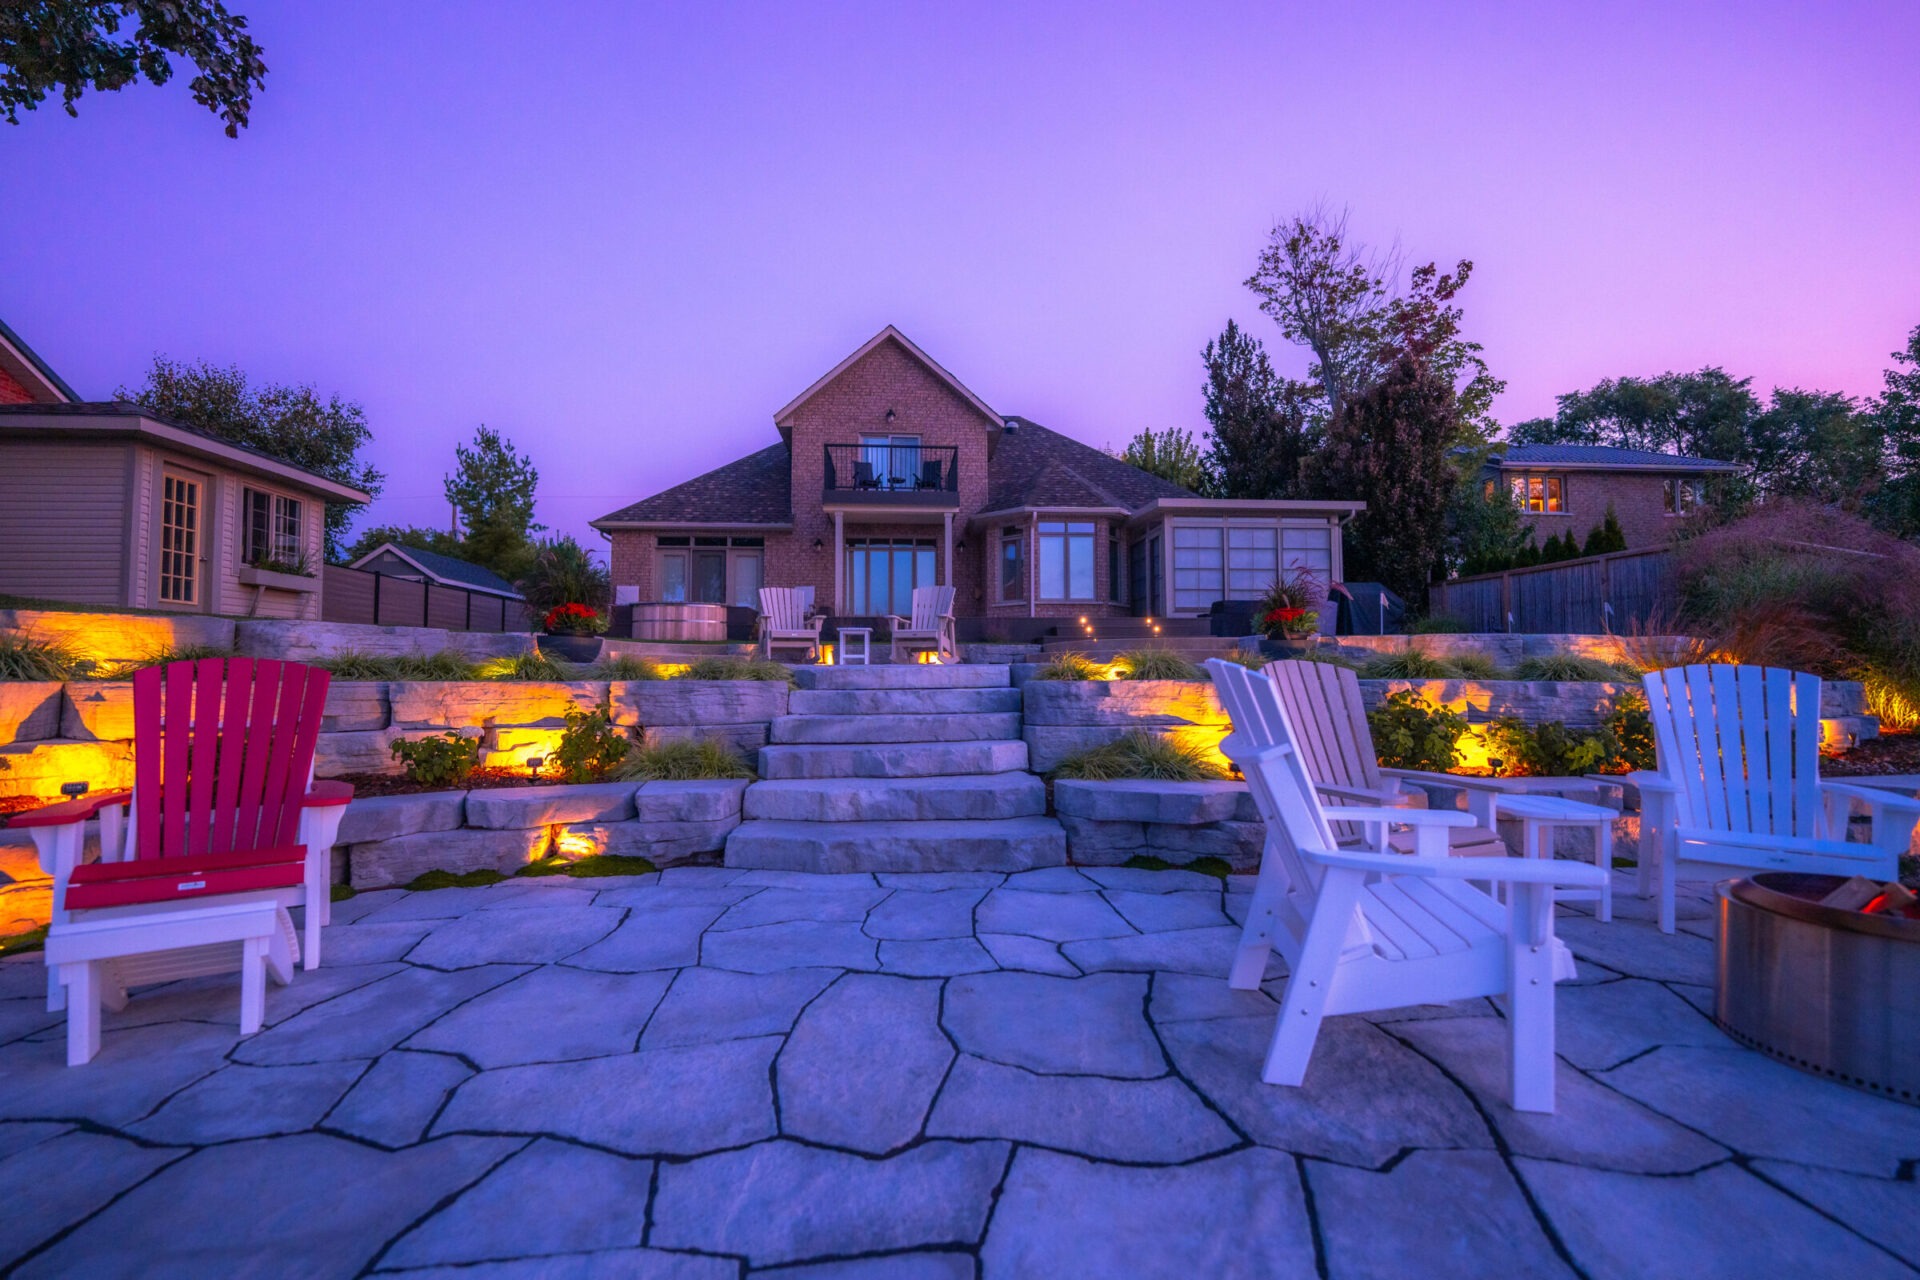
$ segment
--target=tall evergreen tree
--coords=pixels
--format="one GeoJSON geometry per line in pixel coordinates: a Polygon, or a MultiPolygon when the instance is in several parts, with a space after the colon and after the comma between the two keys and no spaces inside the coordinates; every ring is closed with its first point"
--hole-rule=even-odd
{"type": "Polygon", "coordinates": [[[528,570],[532,554],[532,535],[545,527],[533,521],[539,473],[528,456],[517,454],[510,440],[483,424],[477,429],[472,446],[456,445],[456,472],[445,480],[444,490],[447,500],[457,511],[464,526],[463,548],[465,556],[514,581],[528,570]]]}
{"type": "Polygon", "coordinates": [[[1212,431],[1207,456],[1212,495],[1230,498],[1290,498],[1303,496],[1302,463],[1318,444],[1319,434],[1310,421],[1312,389],[1277,376],[1260,341],[1229,321],[1217,339],[1209,341],[1202,354],[1205,367],[1204,410],[1212,431]]]}

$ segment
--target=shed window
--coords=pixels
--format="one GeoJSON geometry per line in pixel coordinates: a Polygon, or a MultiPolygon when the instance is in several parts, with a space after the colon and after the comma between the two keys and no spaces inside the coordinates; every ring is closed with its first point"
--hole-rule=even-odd
{"type": "Polygon", "coordinates": [[[243,509],[245,516],[242,557],[245,564],[259,566],[279,566],[291,570],[300,566],[304,558],[304,545],[302,533],[303,502],[285,496],[246,488],[243,492],[243,509]]]}

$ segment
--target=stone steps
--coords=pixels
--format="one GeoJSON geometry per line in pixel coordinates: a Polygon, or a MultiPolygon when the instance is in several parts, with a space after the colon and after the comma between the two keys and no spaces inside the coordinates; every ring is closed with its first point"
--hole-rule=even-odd
{"type": "Polygon", "coordinates": [[[1025,741],[1007,740],[916,743],[908,744],[836,744],[776,745],[760,748],[758,773],[764,779],[897,778],[971,774],[995,774],[1025,770],[1028,758],[1025,741]]]}
{"type": "Polygon", "coordinates": [[[771,721],[770,742],[778,744],[931,744],[986,740],[1002,740],[1020,737],[1022,729],[1021,714],[1017,711],[967,715],[879,714],[857,715],[785,715],[771,721]]]}
{"type": "Polygon", "coordinates": [[[806,666],[795,668],[794,677],[799,688],[805,690],[867,690],[1007,688],[1011,683],[1008,667],[1000,665],[944,665],[902,664],[894,665],[818,667],[806,666]]]}
{"type": "Polygon", "coordinates": [[[949,715],[1018,712],[1022,704],[1021,691],[1008,687],[987,688],[899,689],[799,689],[790,694],[789,709],[793,715],[868,715],[905,714],[949,715]]]}
{"type": "Polygon", "coordinates": [[[743,812],[747,820],[860,823],[995,820],[1044,815],[1046,804],[1045,786],[1037,776],[1023,772],[905,778],[836,778],[772,780],[753,783],[746,792],[743,812]]]}
{"type": "Polygon", "coordinates": [[[728,867],[825,873],[943,871],[959,869],[1008,872],[1065,864],[1066,834],[1057,820],[1039,815],[999,820],[875,822],[820,822],[757,820],[744,822],[729,835],[724,861],[728,867]]]}

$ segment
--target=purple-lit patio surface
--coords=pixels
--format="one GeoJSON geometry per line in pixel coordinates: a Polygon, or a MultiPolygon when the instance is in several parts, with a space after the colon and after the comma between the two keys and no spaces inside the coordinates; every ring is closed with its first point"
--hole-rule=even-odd
{"type": "Polygon", "coordinates": [[[109,1020],[98,1060],[67,1069],[60,1016],[47,1014],[38,955],[0,964],[0,1269],[24,1275],[338,1275],[445,1270],[447,1276],[1137,1277],[1910,1275],[1920,1259],[1920,1110],[1810,1077],[1731,1044],[1705,1016],[1713,967],[1706,888],[1683,897],[1681,933],[1663,938],[1622,882],[1615,924],[1564,907],[1560,930],[1582,962],[1579,982],[1559,988],[1559,1114],[1522,1117],[1505,1106],[1504,1035],[1484,1000],[1329,1021],[1303,1089],[1267,1087],[1257,1077],[1276,1007],[1270,995],[1229,992],[1223,980],[1249,884],[1177,872],[1054,869],[1014,875],[820,876],[687,867],[636,880],[515,880],[492,888],[368,893],[338,906],[325,968],[269,993],[267,1030],[241,1041],[233,983],[206,980],[143,994],[109,1020]]]}

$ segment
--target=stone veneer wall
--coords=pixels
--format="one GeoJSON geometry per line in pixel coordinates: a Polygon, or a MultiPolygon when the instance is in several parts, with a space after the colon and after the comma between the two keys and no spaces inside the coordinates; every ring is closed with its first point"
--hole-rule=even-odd
{"type": "MultiPolygon", "coordinates": [[[[402,772],[389,747],[396,739],[427,737],[451,730],[480,736],[483,765],[521,767],[530,755],[547,755],[559,739],[569,711],[608,708],[615,724],[640,732],[649,746],[673,738],[713,736],[748,754],[767,742],[770,721],[787,710],[788,686],[778,681],[653,681],[498,682],[488,681],[390,682],[335,681],[330,687],[316,753],[316,776],[402,772]]],[[[0,774],[0,795],[56,796],[65,781],[86,780],[97,790],[131,785],[133,727],[130,684],[103,682],[60,684],[0,682],[0,756],[12,766],[0,774]]]]}
{"type": "Polygon", "coordinates": [[[1067,834],[1069,856],[1076,864],[1119,865],[1136,856],[1150,856],[1178,866],[1206,856],[1224,859],[1237,871],[1257,870],[1265,831],[1246,783],[1229,781],[1186,783],[1132,780],[1103,782],[1060,780],[1053,785],[1054,810],[1067,834]]]}

